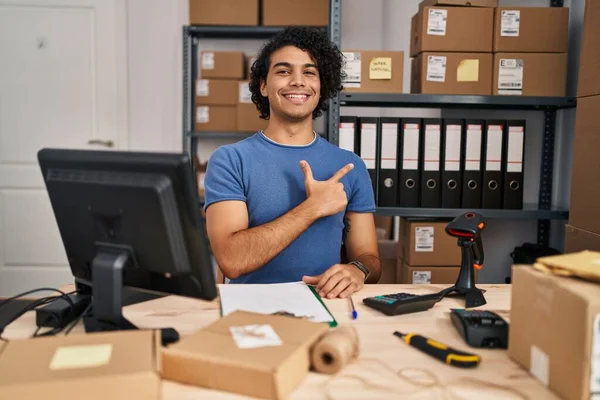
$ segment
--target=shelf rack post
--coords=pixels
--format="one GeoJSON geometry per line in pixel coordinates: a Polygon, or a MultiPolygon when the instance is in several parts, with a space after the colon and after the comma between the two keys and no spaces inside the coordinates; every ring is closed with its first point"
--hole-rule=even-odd
{"type": "MultiPolygon", "coordinates": [[[[329,24],[328,31],[330,40],[341,50],[341,0],[330,0],[329,5],[330,8],[329,13],[329,24]]],[[[328,128],[326,129],[327,135],[327,139],[333,144],[338,145],[339,141],[338,129],[340,117],[340,110],[339,97],[335,96],[329,100],[329,110],[327,114],[327,120],[328,128]]]]}
{"type": "MultiPolygon", "coordinates": [[[[552,205],[553,168],[556,121],[556,109],[544,110],[544,122],[542,144],[542,150],[540,174],[540,182],[538,204],[538,208],[542,210],[550,210],[552,205]]],[[[550,220],[546,219],[542,219],[538,221],[538,236],[537,240],[539,245],[548,246],[550,233],[550,220]]]]}
{"type": "Polygon", "coordinates": [[[190,43],[191,45],[189,30],[188,26],[183,26],[182,36],[183,40],[182,47],[182,75],[183,87],[182,96],[183,94],[182,103],[183,116],[182,119],[182,134],[183,144],[182,149],[189,152],[191,140],[188,134],[188,132],[192,131],[190,121],[191,115],[189,114],[190,108],[191,91],[190,60],[191,52],[190,43]]]}

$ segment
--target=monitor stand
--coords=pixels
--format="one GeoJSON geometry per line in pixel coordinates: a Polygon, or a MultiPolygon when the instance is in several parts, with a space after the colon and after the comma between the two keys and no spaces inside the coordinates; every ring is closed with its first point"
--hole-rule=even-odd
{"type": "Polygon", "coordinates": [[[92,263],[92,315],[83,317],[86,332],[114,331],[119,330],[131,330],[138,328],[122,316],[123,299],[123,271],[129,265],[132,260],[130,252],[126,250],[106,248],[101,248],[92,263]]]}

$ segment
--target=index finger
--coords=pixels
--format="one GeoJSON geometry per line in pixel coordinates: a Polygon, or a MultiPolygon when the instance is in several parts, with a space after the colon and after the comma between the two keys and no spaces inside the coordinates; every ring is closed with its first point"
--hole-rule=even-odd
{"type": "Polygon", "coordinates": [[[344,176],[354,168],[354,165],[351,163],[349,163],[336,172],[328,181],[332,181],[339,182],[342,178],[344,176]]]}

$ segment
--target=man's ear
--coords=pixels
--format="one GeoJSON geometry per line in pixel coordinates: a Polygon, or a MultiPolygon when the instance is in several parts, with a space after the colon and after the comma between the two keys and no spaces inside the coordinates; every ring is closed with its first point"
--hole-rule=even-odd
{"type": "Polygon", "coordinates": [[[260,91],[262,96],[264,97],[268,97],[268,94],[266,84],[266,80],[261,80],[260,87],[260,91]]]}

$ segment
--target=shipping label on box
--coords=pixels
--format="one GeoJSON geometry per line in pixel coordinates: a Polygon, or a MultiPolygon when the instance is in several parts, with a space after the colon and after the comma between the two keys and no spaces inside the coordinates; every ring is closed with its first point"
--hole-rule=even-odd
{"type": "Polygon", "coordinates": [[[429,35],[446,36],[446,30],[448,14],[448,10],[444,9],[435,9],[431,8],[433,9],[429,9],[427,27],[427,34],[429,35]]]}
{"type": "Polygon", "coordinates": [[[361,71],[362,65],[360,52],[343,52],[345,60],[344,72],[347,74],[343,83],[344,88],[361,88],[361,71]]]}
{"type": "Polygon", "coordinates": [[[412,284],[431,284],[432,280],[431,279],[431,271],[413,271],[412,274],[412,284]]]}
{"type": "Polygon", "coordinates": [[[498,94],[505,95],[522,95],[523,91],[523,83],[524,59],[500,59],[499,62],[498,85],[498,94]]]}
{"type": "Polygon", "coordinates": [[[201,97],[205,97],[209,96],[210,92],[209,87],[209,80],[205,79],[198,79],[196,82],[196,96],[201,97]]]}
{"type": "Polygon", "coordinates": [[[512,37],[518,37],[520,29],[520,10],[502,10],[501,15],[501,36],[512,37]]]}
{"type": "Polygon", "coordinates": [[[445,56],[428,56],[427,60],[427,73],[426,80],[434,82],[445,82],[447,60],[445,56]]]}
{"type": "Polygon", "coordinates": [[[201,62],[201,68],[206,70],[210,70],[214,69],[215,64],[214,57],[214,53],[212,52],[204,52],[202,53],[201,62]]]}
{"type": "Polygon", "coordinates": [[[209,107],[207,106],[200,106],[196,108],[196,123],[207,123],[210,121],[209,114],[209,107]]]}
{"type": "Polygon", "coordinates": [[[429,226],[427,227],[415,227],[415,252],[434,252],[434,226],[429,226]]]}
{"type": "Polygon", "coordinates": [[[240,83],[239,84],[239,103],[252,103],[251,94],[249,86],[249,82],[242,82],[240,83]]]}

